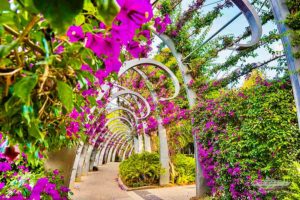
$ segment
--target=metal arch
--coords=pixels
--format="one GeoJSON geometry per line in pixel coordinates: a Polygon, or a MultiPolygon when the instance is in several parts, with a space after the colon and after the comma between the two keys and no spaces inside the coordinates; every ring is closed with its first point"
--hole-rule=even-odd
{"type": "Polygon", "coordinates": [[[112,100],[118,97],[119,96],[128,94],[133,95],[139,98],[144,102],[147,109],[147,113],[143,116],[142,116],[139,118],[137,116],[137,120],[138,119],[144,119],[149,116],[150,112],[150,106],[146,99],[143,96],[136,92],[132,91],[128,89],[123,89],[125,90],[122,90],[114,94],[111,99],[112,100]]]}
{"type": "Polygon", "coordinates": [[[102,163],[106,163],[107,162],[107,158],[110,150],[112,147],[113,146],[109,146],[110,142],[112,142],[115,138],[122,137],[126,137],[127,133],[125,132],[120,131],[120,132],[113,134],[114,135],[110,138],[109,142],[108,140],[105,147],[103,147],[103,154],[102,163]]]}
{"type": "Polygon", "coordinates": [[[128,149],[131,145],[131,143],[129,140],[128,144],[123,153],[122,160],[122,161],[125,160],[126,156],[126,153],[128,149]]]}
{"type": "Polygon", "coordinates": [[[118,134],[120,135],[115,136],[113,140],[114,144],[113,145],[109,147],[108,154],[108,156],[106,158],[106,162],[111,162],[112,154],[115,149],[116,149],[119,144],[120,141],[125,138],[126,140],[126,135],[122,134],[118,134]]]}
{"type": "MultiPolygon", "coordinates": [[[[102,134],[104,134],[104,138],[106,138],[112,134],[107,134],[107,133],[112,132],[113,135],[114,134],[113,131],[115,128],[124,128],[128,131],[122,130],[117,130],[117,132],[119,131],[123,131],[129,134],[130,134],[130,131],[128,130],[131,130],[126,124],[122,123],[120,123],[124,125],[122,126],[118,125],[112,126],[110,130],[108,130],[104,133],[102,134]],[[127,127],[128,129],[125,128],[127,127]]],[[[94,138],[96,138],[95,140],[96,142],[101,135],[101,133],[100,133],[94,138]]]]}
{"type": "Polygon", "coordinates": [[[134,127],[130,121],[131,120],[129,120],[126,118],[121,116],[119,117],[110,118],[106,123],[105,126],[109,126],[107,125],[113,121],[118,120],[123,120],[127,122],[131,127],[133,130],[134,127]]]}
{"type": "Polygon", "coordinates": [[[138,120],[135,114],[136,113],[134,113],[130,110],[126,108],[122,107],[118,107],[114,108],[108,111],[108,114],[112,114],[111,113],[116,111],[121,110],[125,111],[132,115],[136,125],[138,121],[138,120]]]}
{"type": "Polygon", "coordinates": [[[108,144],[110,141],[114,136],[114,135],[119,134],[120,134],[120,132],[116,132],[114,133],[111,135],[110,135],[108,139],[105,143],[104,147],[103,147],[99,156],[98,162],[97,164],[98,166],[101,162],[101,166],[102,165],[104,157],[105,151],[108,145],[108,144]]]}
{"type": "Polygon", "coordinates": [[[161,63],[155,60],[146,58],[141,58],[139,59],[135,59],[128,61],[124,62],[122,68],[121,66],[120,70],[118,74],[118,77],[122,76],[122,75],[130,69],[143,64],[155,66],[159,68],[168,73],[171,78],[173,82],[174,88],[175,86],[175,91],[172,97],[166,98],[162,98],[160,99],[161,101],[174,99],[174,98],[178,96],[180,89],[179,81],[178,80],[174,73],[167,67],[161,63]]]}
{"type": "Polygon", "coordinates": [[[111,139],[110,143],[114,143],[112,145],[108,145],[106,149],[106,153],[104,157],[104,163],[107,163],[109,159],[110,155],[111,157],[112,150],[115,145],[115,144],[119,138],[126,137],[126,133],[119,133],[121,134],[117,134],[111,139]]]}
{"type": "MultiPolygon", "coordinates": [[[[146,134],[145,133],[145,123],[141,120],[142,124],[143,122],[143,127],[142,127],[144,135],[144,139],[145,143],[143,143],[143,140],[139,134],[138,139],[139,146],[138,148],[140,153],[141,152],[143,152],[141,151],[146,150],[147,152],[151,152],[151,144],[149,136],[146,134]]],[[[114,83],[114,87],[116,87],[124,90],[129,89],[125,87],[117,84],[118,83],[114,83]]],[[[139,110],[141,107],[141,103],[136,100],[136,98],[133,98],[138,106],[139,110]]],[[[139,111],[139,112],[142,116],[144,112],[143,111],[139,111]]],[[[152,89],[148,87],[149,91],[150,90],[152,89]]],[[[127,99],[123,99],[126,101],[127,101],[127,99]]],[[[136,69],[135,67],[134,69],[136,69]]],[[[156,99],[157,101],[157,98],[156,99]]]]}
{"type": "MultiPolygon", "coordinates": [[[[113,86],[119,88],[123,90],[128,90],[133,91],[129,89],[116,83],[114,83],[113,86]]],[[[140,109],[141,106],[139,105],[141,105],[137,99],[133,96],[133,99],[140,109]]],[[[148,111],[148,105],[149,105],[149,109],[150,109],[150,105],[149,104],[147,100],[146,100],[145,104],[147,108],[148,111]]],[[[121,98],[126,102],[129,104],[131,103],[125,98],[121,97],[119,98],[121,98]]],[[[149,110],[149,114],[147,111],[146,117],[148,117],[151,111],[151,110],[149,110]]],[[[144,115],[144,112],[138,112],[142,115],[144,115]]],[[[141,119],[143,118],[138,118],[141,119]]]]}
{"type": "Polygon", "coordinates": [[[261,37],[262,33],[262,28],[261,21],[257,13],[253,7],[248,1],[249,0],[231,0],[243,13],[247,20],[250,26],[251,32],[251,39],[248,43],[244,44],[235,44],[237,47],[238,45],[237,50],[239,50],[250,47],[258,43],[261,37]]]}
{"type": "Polygon", "coordinates": [[[126,143],[127,142],[132,138],[128,138],[123,141],[121,140],[122,141],[118,144],[117,145],[114,151],[112,156],[111,161],[114,162],[116,158],[116,156],[120,149],[123,148],[123,147],[126,143]]]}
{"type": "Polygon", "coordinates": [[[110,132],[116,132],[114,130],[118,128],[122,128],[120,129],[125,132],[125,131],[128,132],[130,131],[128,130],[133,130],[129,128],[129,126],[121,122],[120,123],[113,125],[109,128],[110,130],[110,132]]]}
{"type": "Polygon", "coordinates": [[[84,146],[83,142],[80,142],[79,146],[77,147],[75,161],[74,161],[72,170],[69,184],[71,186],[73,186],[74,183],[76,178],[77,171],[79,164],[81,156],[81,152],[82,152],[84,146]]]}

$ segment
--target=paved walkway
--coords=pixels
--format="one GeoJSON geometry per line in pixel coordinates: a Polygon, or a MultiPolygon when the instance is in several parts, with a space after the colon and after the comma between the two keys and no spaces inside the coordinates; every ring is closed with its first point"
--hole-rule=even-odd
{"type": "Polygon", "coordinates": [[[119,163],[109,163],[99,167],[99,171],[94,172],[90,172],[87,176],[83,176],[81,182],[76,182],[72,190],[74,194],[72,199],[77,200],[189,200],[193,196],[195,196],[195,185],[173,187],[159,188],[155,189],[139,190],[127,192],[120,189],[116,180],[117,179],[118,169],[119,163]]]}

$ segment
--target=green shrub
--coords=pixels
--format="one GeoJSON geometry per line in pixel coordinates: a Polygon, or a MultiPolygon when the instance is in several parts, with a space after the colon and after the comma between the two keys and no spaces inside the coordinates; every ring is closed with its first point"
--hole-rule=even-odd
{"type": "Polygon", "coordinates": [[[174,182],[178,184],[184,184],[193,183],[195,180],[195,169],[196,171],[195,159],[192,157],[187,156],[183,154],[177,154],[174,158],[173,162],[175,169],[175,180],[174,182]]]}
{"type": "Polygon", "coordinates": [[[290,185],[288,189],[278,194],[277,193],[278,199],[289,200],[299,200],[300,198],[300,162],[293,162],[293,164],[292,165],[287,167],[285,171],[286,171],[286,175],[284,177],[283,175],[283,180],[290,182],[290,185]]]}
{"type": "Polygon", "coordinates": [[[145,152],[141,154],[136,154],[125,160],[121,163],[119,167],[119,171],[121,178],[125,185],[129,186],[130,187],[137,187],[149,185],[158,184],[160,175],[161,173],[161,165],[159,159],[159,155],[156,153],[151,153],[145,152]]]}
{"type": "MultiPolygon", "coordinates": [[[[203,173],[208,185],[218,199],[259,199],[272,199],[274,194],[261,188],[255,187],[255,183],[269,178],[275,180],[283,180],[287,174],[286,166],[295,161],[299,160],[299,150],[300,138],[295,105],[290,81],[284,79],[271,81],[258,79],[254,86],[245,89],[233,90],[221,93],[220,97],[213,99],[201,100],[194,112],[195,122],[196,127],[199,130],[197,134],[200,139],[198,140],[199,158],[202,167],[203,173]]],[[[274,197],[279,197],[285,190],[279,190],[274,197]]]]}

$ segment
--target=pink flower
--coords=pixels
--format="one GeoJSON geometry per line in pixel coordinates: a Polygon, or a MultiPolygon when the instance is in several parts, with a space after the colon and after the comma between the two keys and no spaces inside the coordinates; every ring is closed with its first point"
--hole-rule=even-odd
{"type": "Polygon", "coordinates": [[[56,54],[60,54],[63,53],[64,49],[64,46],[61,45],[57,47],[54,53],[56,54]]]}
{"type": "Polygon", "coordinates": [[[168,14],[163,18],[165,19],[161,19],[160,17],[155,18],[154,22],[155,21],[154,27],[155,26],[157,32],[160,34],[164,33],[166,31],[167,25],[171,24],[171,20],[168,14]]]}
{"type": "Polygon", "coordinates": [[[114,39],[110,37],[105,37],[104,39],[103,35],[99,34],[95,35],[91,33],[87,33],[87,38],[86,47],[92,50],[97,56],[101,58],[114,57],[119,57],[121,49],[121,46],[119,42],[114,39]]]}
{"type": "Polygon", "coordinates": [[[96,71],[95,76],[98,80],[98,81],[101,85],[103,83],[105,78],[108,76],[108,72],[106,70],[100,69],[96,71]]]}
{"type": "Polygon", "coordinates": [[[82,27],[78,26],[70,26],[67,32],[67,36],[69,37],[70,42],[76,42],[80,40],[84,39],[84,33],[82,29],[82,27]]]}
{"type": "Polygon", "coordinates": [[[90,66],[86,64],[82,64],[81,69],[83,71],[87,71],[91,73],[93,73],[93,71],[90,66]]]}
{"type": "Polygon", "coordinates": [[[140,57],[144,50],[145,49],[141,46],[140,45],[138,42],[131,40],[133,41],[131,41],[127,44],[126,49],[133,57],[138,58],[140,57]]]}
{"type": "Polygon", "coordinates": [[[115,72],[118,73],[120,69],[122,64],[119,60],[118,58],[114,57],[110,57],[106,59],[105,59],[104,63],[106,68],[107,73],[115,72]]]}
{"type": "Polygon", "coordinates": [[[79,116],[79,114],[75,108],[74,108],[70,114],[69,113],[69,117],[70,117],[76,120],[79,116]]]}
{"type": "Polygon", "coordinates": [[[1,182],[0,183],[0,191],[5,187],[5,183],[1,182]]]}
{"type": "Polygon", "coordinates": [[[116,18],[120,21],[122,25],[125,25],[138,28],[143,24],[149,21],[153,17],[153,13],[152,6],[150,2],[150,0],[138,0],[140,1],[132,0],[117,0],[118,4],[120,5],[121,9],[119,13],[116,18]]]}

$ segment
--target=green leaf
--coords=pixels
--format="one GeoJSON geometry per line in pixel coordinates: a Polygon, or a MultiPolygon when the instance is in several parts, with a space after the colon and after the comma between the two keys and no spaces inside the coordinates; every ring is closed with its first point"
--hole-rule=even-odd
{"type": "Polygon", "coordinates": [[[29,134],[34,137],[38,139],[44,139],[44,135],[42,133],[39,129],[38,126],[38,122],[39,121],[35,120],[33,121],[32,121],[28,129],[29,134]]]}
{"type": "Polygon", "coordinates": [[[35,6],[44,16],[50,22],[51,26],[59,32],[63,34],[66,30],[72,23],[77,14],[79,14],[83,7],[84,0],[54,0],[48,1],[50,0],[33,0],[35,6]]]}
{"type": "Polygon", "coordinates": [[[37,14],[39,12],[34,5],[34,4],[33,0],[24,0],[23,4],[28,11],[32,13],[36,13],[37,14]]]}
{"type": "Polygon", "coordinates": [[[4,10],[10,10],[10,5],[8,1],[6,0],[2,1],[1,1],[0,5],[0,9],[1,11],[4,10]]]}
{"type": "Polygon", "coordinates": [[[79,26],[80,25],[84,23],[85,21],[85,16],[82,14],[78,15],[75,17],[75,25],[79,26]]]}
{"type": "Polygon", "coordinates": [[[67,110],[69,112],[71,112],[74,106],[73,101],[73,92],[71,87],[67,84],[61,81],[57,81],[57,89],[59,98],[61,101],[63,105],[67,110]]]}
{"type": "Polygon", "coordinates": [[[112,23],[114,19],[118,13],[120,9],[118,5],[115,0],[97,0],[96,2],[98,10],[98,16],[103,23],[107,26],[111,26],[112,23]]]}
{"type": "Polygon", "coordinates": [[[38,80],[38,77],[35,75],[31,76],[28,76],[23,78],[14,85],[14,92],[13,92],[15,96],[18,96],[21,100],[23,102],[28,105],[30,104],[30,95],[32,91],[36,85],[38,80]]]}
{"type": "Polygon", "coordinates": [[[13,48],[15,48],[18,43],[18,40],[13,41],[12,43],[5,45],[0,45],[0,57],[1,59],[7,56],[13,48]]]}
{"type": "Polygon", "coordinates": [[[0,12],[0,24],[14,24],[14,18],[16,17],[15,13],[8,11],[10,12],[0,12]]]}
{"type": "Polygon", "coordinates": [[[19,128],[19,129],[16,130],[17,135],[21,138],[23,137],[23,130],[19,128]]]}

